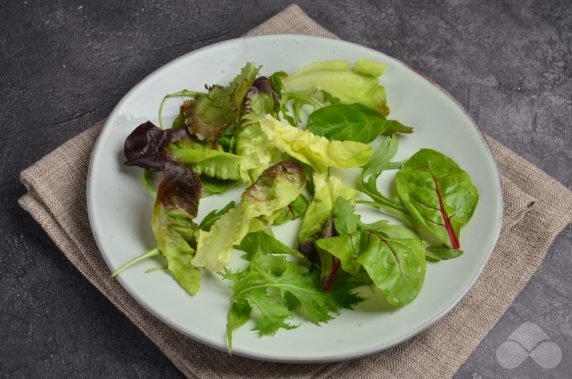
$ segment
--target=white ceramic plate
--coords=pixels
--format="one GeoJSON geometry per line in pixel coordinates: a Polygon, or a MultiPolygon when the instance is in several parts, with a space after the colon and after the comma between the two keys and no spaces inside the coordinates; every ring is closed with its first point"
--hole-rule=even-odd
{"type": "MultiPolygon", "coordinates": [[[[157,123],[157,110],[163,95],[183,89],[202,90],[205,84],[227,84],[248,60],[263,66],[261,73],[266,75],[279,70],[292,72],[314,61],[340,59],[352,62],[360,58],[368,58],[387,64],[387,69],[381,80],[386,89],[392,117],[415,127],[415,134],[402,137],[397,159],[404,159],[422,147],[434,148],[451,157],[469,173],[480,193],[480,200],[473,217],[462,233],[461,244],[465,253],[458,259],[428,265],[425,283],[419,296],[414,302],[398,310],[389,312],[382,310],[373,297],[353,311],[343,311],[339,317],[320,327],[303,321],[297,329],[279,332],[273,337],[258,337],[248,324],[234,333],[233,353],[265,360],[296,362],[332,361],[352,358],[385,349],[410,338],[439,320],[459,302],[478,277],[495,245],[502,223],[502,200],[497,169],[492,156],[477,127],[456,102],[440,89],[398,61],[379,52],[354,44],[337,40],[295,35],[281,35],[236,39],[209,46],[185,55],[164,66],[143,80],[125,96],[110,115],[94,149],[89,170],[87,199],[90,223],[100,251],[111,271],[155,245],[150,227],[152,200],[140,184],[141,169],[124,167],[122,149],[125,138],[139,124],[148,120],[157,123]]],[[[119,282],[142,306],[171,327],[201,342],[219,349],[226,349],[224,337],[230,292],[224,283],[211,274],[206,273],[198,296],[189,297],[165,270],[146,274],[145,270],[157,265],[157,261],[148,260],[129,269],[119,276],[119,282]]],[[[210,197],[201,201],[199,219],[212,209],[221,207],[239,196],[239,190],[228,194],[210,197]]],[[[275,228],[275,233],[283,242],[294,243],[297,223],[275,228]]],[[[178,112],[179,98],[168,103],[164,113],[169,124],[178,112]]],[[[372,211],[363,215],[366,221],[378,219],[380,215],[372,211]]]]}

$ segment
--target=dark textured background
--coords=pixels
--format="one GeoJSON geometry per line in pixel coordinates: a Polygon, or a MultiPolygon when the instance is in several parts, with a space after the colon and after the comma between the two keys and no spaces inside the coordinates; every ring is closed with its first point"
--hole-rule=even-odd
{"type": "MultiPolygon", "coordinates": [[[[239,36],[287,6],[289,1],[112,1],[27,1],[0,1],[0,275],[0,377],[180,377],[170,362],[121,314],[76,271],[31,217],[18,207],[17,199],[26,191],[17,179],[20,171],[106,115],[130,88],[159,66],[195,48],[239,36]]],[[[310,16],[344,39],[375,48],[399,59],[428,76],[452,93],[468,110],[485,132],[507,145],[570,188],[572,184],[572,6],[569,1],[482,1],[460,0],[438,1],[320,1],[298,1],[310,16]]],[[[490,377],[568,377],[572,371],[572,230],[570,226],[557,238],[542,266],[513,305],[456,376],[475,379],[490,377]],[[495,349],[524,321],[536,322],[560,347],[565,359],[553,370],[543,370],[530,359],[514,370],[505,370],[496,362],[495,349]]]]}

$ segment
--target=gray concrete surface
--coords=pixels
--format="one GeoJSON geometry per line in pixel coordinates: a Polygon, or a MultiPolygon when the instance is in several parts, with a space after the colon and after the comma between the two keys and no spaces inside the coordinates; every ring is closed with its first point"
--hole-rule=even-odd
{"type": "MultiPolygon", "coordinates": [[[[201,46],[238,36],[287,6],[289,1],[111,1],[47,1],[0,1],[0,323],[0,376],[13,378],[116,377],[180,377],[179,373],[157,348],[75,270],[36,223],[15,203],[25,190],[18,180],[19,172],[73,136],[105,117],[132,86],[164,63],[201,46]]],[[[457,98],[477,120],[481,128],[571,188],[572,182],[572,7],[568,0],[529,1],[463,0],[433,1],[303,1],[298,2],[310,16],[343,38],[380,50],[401,60],[434,79],[457,98]]],[[[525,377],[534,378],[557,378],[572,377],[572,227],[568,227],[556,240],[542,266],[512,306],[455,376],[459,378],[525,377]],[[511,370],[496,355],[509,336],[524,323],[536,323],[562,352],[562,360],[555,368],[544,368],[530,358],[511,370]]]]}

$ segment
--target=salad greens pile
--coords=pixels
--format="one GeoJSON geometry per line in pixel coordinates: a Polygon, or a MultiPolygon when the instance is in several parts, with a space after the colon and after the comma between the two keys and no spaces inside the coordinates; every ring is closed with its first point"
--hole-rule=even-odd
{"type": "Polygon", "coordinates": [[[386,66],[369,60],[359,60],[352,65],[344,61],[316,62],[291,75],[281,71],[266,77],[259,74],[260,67],[248,62],[228,86],[208,85],[205,92],[180,91],[166,96],[159,109],[159,121],[166,98],[185,97],[171,128],[163,129],[148,121],[137,127],[126,139],[124,149],[127,165],[145,168],[144,183],[156,199],[150,224],[158,247],[118,269],[115,275],[130,265],[150,256],[164,256],[165,266],[182,288],[192,295],[199,291],[202,270],[218,273],[232,289],[227,326],[227,339],[230,352],[233,331],[253,318],[255,331],[262,335],[272,335],[278,330],[296,328],[291,320],[296,315],[316,324],[328,321],[343,308],[351,308],[364,299],[354,290],[365,285],[378,288],[371,296],[381,296],[389,306],[400,307],[412,302],[420,292],[426,275],[426,263],[461,256],[460,229],[470,221],[480,195],[468,176],[451,158],[431,149],[422,149],[403,162],[393,161],[402,134],[412,134],[413,128],[387,118],[389,111],[384,87],[378,82],[386,66]],[[245,187],[240,199],[210,213],[198,224],[196,219],[201,198],[226,191],[237,186],[245,187]],[[289,222],[301,218],[297,246],[288,246],[274,237],[272,226],[289,222]],[[371,207],[402,222],[396,225],[382,218],[373,223],[364,223],[356,212],[356,205],[371,207]],[[378,190],[381,173],[396,169],[393,198],[378,190]],[[350,186],[333,173],[350,168],[362,168],[358,186],[350,186]],[[228,267],[234,249],[243,251],[246,268],[233,272],[228,267]],[[150,180],[155,171],[162,172],[155,189],[150,180]]]}

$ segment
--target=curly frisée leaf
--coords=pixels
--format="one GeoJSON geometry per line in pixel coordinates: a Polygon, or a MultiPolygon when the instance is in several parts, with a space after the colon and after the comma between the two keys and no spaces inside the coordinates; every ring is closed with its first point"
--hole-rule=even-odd
{"type": "Polygon", "coordinates": [[[229,262],[233,246],[240,243],[249,231],[249,226],[252,219],[262,216],[268,216],[280,209],[285,207],[298,197],[305,185],[306,177],[301,167],[291,161],[285,161],[271,167],[263,172],[255,183],[246,189],[236,207],[231,209],[214,223],[209,232],[200,230],[198,234],[197,251],[192,263],[198,267],[205,267],[216,272],[221,271],[229,262]]]}
{"type": "Polygon", "coordinates": [[[232,332],[252,317],[256,320],[254,328],[260,335],[274,335],[280,328],[291,329],[297,326],[288,322],[296,313],[301,315],[309,321],[316,324],[328,321],[332,318],[331,314],[339,312],[340,307],[332,296],[322,291],[318,285],[318,277],[304,267],[286,260],[283,256],[269,255],[255,252],[247,269],[234,273],[227,271],[222,273],[223,278],[232,281],[232,305],[227,320],[227,340],[229,351],[232,347],[232,332]],[[257,309],[257,315],[253,317],[251,313],[253,309],[257,309]]]}
{"type": "Polygon", "coordinates": [[[362,166],[367,163],[373,151],[369,145],[358,142],[350,141],[330,141],[324,137],[318,136],[308,131],[295,128],[267,115],[259,121],[261,129],[266,135],[272,144],[282,151],[294,158],[313,167],[317,172],[324,172],[330,167],[346,168],[362,166]]]}

